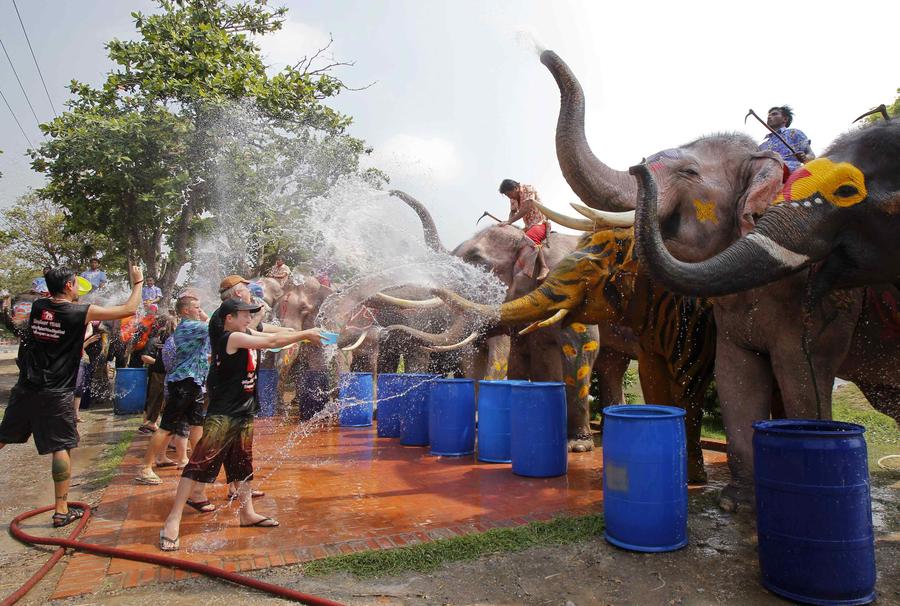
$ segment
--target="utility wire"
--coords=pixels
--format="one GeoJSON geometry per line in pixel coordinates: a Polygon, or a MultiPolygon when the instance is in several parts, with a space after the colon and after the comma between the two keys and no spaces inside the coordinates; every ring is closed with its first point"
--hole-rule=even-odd
{"type": "Polygon", "coordinates": [[[20,79],[12,61],[6,49],[5,44],[4,45],[1,38],[0,40],[0,45],[12,69],[14,75],[18,83],[28,105],[34,117],[37,124],[40,125],[41,121],[37,116],[29,97],[20,79]]]}
{"type": "Polygon", "coordinates": [[[1,89],[0,91],[0,96],[8,108],[12,116],[29,145],[30,148],[34,149],[34,146],[31,142],[21,124],[16,116],[1,89]]]}
{"type": "Polygon", "coordinates": [[[42,84],[55,117],[58,117],[58,113],[55,109],[46,84],[40,68],[35,55],[22,19],[16,4],[15,0],[11,0],[19,21],[34,62],[41,80],[42,84]]]}

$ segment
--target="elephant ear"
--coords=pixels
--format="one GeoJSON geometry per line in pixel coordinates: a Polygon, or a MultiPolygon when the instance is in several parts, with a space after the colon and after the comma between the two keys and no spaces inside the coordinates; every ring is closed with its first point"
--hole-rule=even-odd
{"type": "Polygon", "coordinates": [[[770,152],[761,152],[753,156],[749,164],[748,176],[744,193],[738,204],[739,212],[738,217],[740,236],[744,236],[755,227],[757,217],[761,215],[772,203],[782,188],[786,173],[784,164],[781,158],[770,152]]]}

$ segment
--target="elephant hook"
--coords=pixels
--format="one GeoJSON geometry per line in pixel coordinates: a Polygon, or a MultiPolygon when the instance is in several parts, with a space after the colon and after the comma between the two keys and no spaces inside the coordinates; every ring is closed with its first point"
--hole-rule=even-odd
{"type": "Polygon", "coordinates": [[[476,225],[486,216],[491,218],[498,222],[498,223],[502,223],[502,220],[498,218],[490,213],[486,211],[479,218],[476,222],[476,225]]]}
{"type": "Polygon", "coordinates": [[[747,118],[752,115],[755,118],[768,130],[774,135],[791,151],[791,155],[797,156],[796,150],[783,138],[781,134],[772,128],[763,120],[757,115],[755,111],[751,108],[745,116],[744,121],[746,125],[747,118]]]}
{"type": "Polygon", "coordinates": [[[856,118],[853,122],[853,124],[864,118],[873,114],[880,113],[883,117],[885,121],[891,120],[887,110],[886,105],[882,103],[881,105],[872,109],[856,118]]]}

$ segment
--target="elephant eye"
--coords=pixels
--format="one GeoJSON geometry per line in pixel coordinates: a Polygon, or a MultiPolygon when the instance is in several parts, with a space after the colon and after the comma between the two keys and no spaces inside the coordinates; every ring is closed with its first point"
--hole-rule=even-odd
{"type": "Polygon", "coordinates": [[[846,198],[855,196],[859,194],[859,190],[855,186],[846,184],[841,186],[835,190],[834,195],[839,197],[846,198]]]}
{"type": "Polygon", "coordinates": [[[692,177],[699,177],[700,175],[698,171],[695,168],[688,167],[679,169],[679,172],[684,175],[692,177]]]}

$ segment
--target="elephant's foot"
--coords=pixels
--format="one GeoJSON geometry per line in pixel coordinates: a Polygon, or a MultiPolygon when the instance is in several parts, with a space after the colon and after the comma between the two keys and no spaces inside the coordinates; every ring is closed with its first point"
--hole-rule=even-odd
{"type": "Polygon", "coordinates": [[[704,464],[702,459],[695,461],[688,460],[688,482],[692,484],[706,484],[708,480],[707,474],[705,470],[704,464]]]}
{"type": "Polygon", "coordinates": [[[582,434],[575,436],[568,439],[568,452],[587,452],[594,449],[594,444],[592,436],[589,434],[582,434]]]}
{"type": "Polygon", "coordinates": [[[725,511],[731,513],[752,512],[755,508],[755,494],[752,485],[744,485],[728,484],[721,492],[719,498],[719,507],[725,511]]]}

